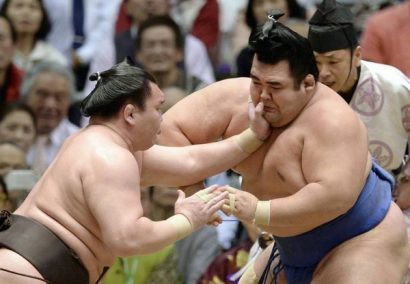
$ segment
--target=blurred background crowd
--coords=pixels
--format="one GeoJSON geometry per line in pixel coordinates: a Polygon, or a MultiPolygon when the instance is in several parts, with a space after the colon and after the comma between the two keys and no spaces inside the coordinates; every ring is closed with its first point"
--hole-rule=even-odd
{"type": "MultiPolygon", "coordinates": [[[[107,69],[127,56],[154,76],[167,98],[163,112],[184,97],[216,81],[227,78],[250,75],[251,60],[247,44],[251,29],[266,20],[266,13],[272,9],[281,9],[285,14],[279,21],[307,38],[310,17],[314,14],[320,1],[310,0],[19,0],[0,0],[0,209],[13,210],[22,201],[38,178],[52,161],[66,138],[86,125],[88,121],[79,113],[79,103],[93,88],[95,83],[88,80],[90,73],[107,69]]],[[[232,217],[224,216],[225,222],[217,228],[207,227],[155,254],[128,258],[119,258],[104,279],[104,284],[127,283],[235,283],[229,277],[243,267],[260,232],[254,225],[241,223],[232,217]]],[[[410,77],[410,53],[406,50],[410,39],[410,1],[386,0],[339,0],[351,9],[355,16],[354,26],[361,49],[363,59],[394,66],[410,77]]],[[[161,220],[172,215],[177,192],[171,188],[152,187],[143,189],[144,214],[154,220],[161,220]]],[[[240,177],[231,170],[207,179],[206,183],[229,184],[240,189],[240,177]]]]}

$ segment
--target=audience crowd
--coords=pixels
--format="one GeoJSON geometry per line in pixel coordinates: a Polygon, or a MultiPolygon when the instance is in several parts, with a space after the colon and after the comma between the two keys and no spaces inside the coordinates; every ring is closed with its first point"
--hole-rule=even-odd
{"type": "MultiPolygon", "coordinates": [[[[226,78],[250,76],[251,59],[247,44],[251,29],[265,21],[267,12],[277,8],[286,14],[279,21],[311,41],[312,46],[318,45],[309,33],[309,22],[319,9],[321,1],[311,0],[61,0],[0,0],[0,210],[14,210],[30,189],[30,182],[14,183],[13,174],[25,181],[37,180],[52,162],[66,138],[86,125],[86,119],[79,113],[79,103],[92,89],[95,83],[87,79],[91,73],[108,69],[128,57],[154,76],[167,98],[162,110],[164,112],[178,101],[209,84],[226,78]]],[[[402,185],[410,181],[410,166],[407,162],[410,127],[410,54],[406,48],[410,39],[410,0],[367,0],[355,1],[339,0],[354,14],[355,39],[357,43],[344,50],[319,50],[315,55],[323,83],[333,75],[334,82],[343,81],[344,85],[331,87],[341,94],[355,108],[353,96],[357,93],[371,95],[379,94],[377,88],[383,89],[382,99],[390,100],[391,110],[380,122],[370,120],[369,115],[362,112],[361,117],[369,128],[371,139],[382,134],[395,138],[393,130],[400,134],[403,143],[392,143],[390,150],[395,156],[394,162],[388,163],[382,147],[369,146],[373,156],[396,177],[398,186],[396,200],[407,217],[410,226],[410,186],[402,185]],[[371,78],[383,78],[383,70],[394,70],[400,84],[400,94],[381,79],[377,83],[365,85],[363,72],[377,72],[371,78]],[[345,75],[342,64],[347,64],[345,75]],[[396,126],[386,124],[387,119],[396,126]],[[352,74],[357,77],[348,81],[352,74]],[[373,62],[391,66],[384,67],[373,62]]],[[[252,224],[244,224],[233,217],[223,215],[224,223],[217,228],[210,226],[202,229],[155,254],[118,259],[105,276],[103,284],[130,283],[170,283],[205,284],[236,283],[235,273],[245,266],[249,258],[255,253],[253,244],[263,232],[252,224]]],[[[154,220],[163,220],[172,215],[177,194],[174,188],[151,187],[143,189],[141,196],[145,215],[154,220]]],[[[231,171],[209,178],[204,183],[232,184],[239,189],[241,177],[231,171]]],[[[377,103],[377,99],[366,103],[377,103]]]]}

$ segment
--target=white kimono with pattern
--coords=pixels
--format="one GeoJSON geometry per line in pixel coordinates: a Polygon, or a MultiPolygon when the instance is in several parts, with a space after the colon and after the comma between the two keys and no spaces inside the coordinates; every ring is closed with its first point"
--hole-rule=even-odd
{"type": "Polygon", "coordinates": [[[401,165],[405,153],[406,145],[409,141],[410,127],[410,82],[409,78],[396,68],[388,65],[373,63],[362,60],[359,82],[351,100],[350,104],[368,128],[369,144],[369,149],[372,155],[383,168],[390,171],[397,168],[401,165]]]}
{"type": "MultiPolygon", "coordinates": [[[[409,142],[410,126],[410,79],[396,68],[388,65],[374,63],[362,60],[359,82],[351,100],[350,104],[368,128],[369,144],[369,149],[372,155],[384,169],[390,171],[396,169],[402,164],[405,154],[406,146],[409,142]]],[[[407,224],[409,237],[410,239],[410,208],[404,211],[407,224]]],[[[402,173],[410,178],[410,162],[407,161],[402,173]]]]}

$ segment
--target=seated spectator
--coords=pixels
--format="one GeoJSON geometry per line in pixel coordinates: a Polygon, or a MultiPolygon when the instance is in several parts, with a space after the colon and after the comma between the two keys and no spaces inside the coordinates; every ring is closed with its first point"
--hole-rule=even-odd
{"type": "Polygon", "coordinates": [[[19,146],[27,153],[29,149],[33,144],[35,140],[36,134],[36,120],[35,115],[31,108],[22,102],[14,102],[7,104],[3,105],[0,109],[0,141],[11,141],[19,146]]]}
{"type": "Polygon", "coordinates": [[[13,26],[8,18],[4,15],[0,13],[0,104],[3,104],[7,102],[18,100],[20,96],[19,94],[19,90],[23,75],[23,72],[13,64],[12,60],[14,52],[16,40],[16,33],[13,26]]]}
{"type": "MultiPolygon", "coordinates": [[[[202,41],[206,47],[213,66],[216,66],[218,62],[218,54],[219,28],[220,24],[219,19],[220,14],[219,9],[219,5],[217,0],[176,0],[171,10],[171,14],[174,20],[177,21],[185,34],[191,34],[202,41]]],[[[152,2],[160,1],[165,2],[162,0],[151,1],[152,2]]]]}
{"type": "Polygon", "coordinates": [[[249,258],[251,249],[260,234],[260,229],[255,224],[249,223],[239,223],[242,230],[244,230],[244,233],[240,240],[229,250],[217,256],[207,268],[198,282],[200,284],[230,283],[237,283],[239,276],[235,277],[234,275],[245,266],[249,258]]]}
{"type": "Polygon", "coordinates": [[[60,51],[65,57],[71,66],[76,77],[76,87],[78,91],[85,95],[91,92],[94,88],[95,82],[89,81],[88,77],[92,74],[99,71],[109,69],[115,62],[114,37],[114,31],[115,23],[122,0],[94,0],[90,1],[82,0],[58,1],[54,0],[43,0],[45,8],[50,19],[51,25],[51,29],[47,37],[47,42],[60,51]]]}
{"type": "Polygon", "coordinates": [[[5,141],[0,141],[0,176],[6,176],[11,170],[20,169],[27,169],[26,156],[24,150],[13,142],[5,141]]]}
{"type": "Polygon", "coordinates": [[[50,29],[50,23],[46,12],[44,8],[42,0],[4,0],[0,13],[7,15],[10,19],[17,33],[16,48],[14,55],[13,62],[20,68],[26,71],[38,63],[45,61],[50,61],[57,62],[64,65],[68,64],[67,60],[60,52],[44,41],[50,29]]]}
{"type": "MultiPolygon", "coordinates": [[[[215,82],[214,69],[210,59],[206,44],[199,38],[191,33],[194,31],[186,32],[182,29],[181,30],[184,36],[184,54],[183,67],[188,74],[196,77],[208,84],[215,82]]],[[[148,0],[147,2],[148,16],[169,16],[172,18],[179,24],[177,15],[173,14],[174,11],[172,1],[166,0],[153,0],[155,1],[148,0]]],[[[207,23],[208,27],[209,23],[207,23]]]]}
{"type": "Polygon", "coordinates": [[[116,56],[116,62],[120,62],[124,60],[124,58],[128,56],[132,57],[135,49],[135,40],[138,33],[138,29],[141,23],[148,18],[147,8],[147,0],[124,0],[124,12],[129,19],[131,24],[128,28],[116,34],[114,39],[116,56]]]}
{"type": "MultiPolygon", "coordinates": [[[[246,12],[246,22],[249,28],[252,29],[258,25],[266,21],[267,14],[270,10],[275,9],[283,11],[284,15],[278,21],[287,26],[296,32],[306,37],[308,33],[308,23],[306,20],[306,10],[295,0],[263,0],[259,1],[255,0],[249,0],[246,12]]],[[[251,66],[251,59],[250,52],[246,46],[240,52],[236,60],[237,70],[237,77],[249,77],[251,66]]]]}
{"type": "MultiPolygon", "coordinates": [[[[171,11],[171,5],[169,0],[158,0],[154,1],[140,0],[125,0],[125,10],[131,21],[131,26],[127,29],[115,35],[116,57],[118,62],[122,61],[127,56],[132,56],[135,50],[135,45],[139,27],[143,21],[149,17],[162,16],[169,16],[171,11]]],[[[184,55],[183,62],[179,62],[179,65],[190,75],[198,78],[208,84],[215,82],[215,78],[212,65],[205,46],[203,42],[189,33],[185,35],[184,42],[184,55]]]]}
{"type": "Polygon", "coordinates": [[[51,62],[44,62],[36,66],[27,73],[22,84],[21,93],[26,102],[33,110],[36,116],[37,122],[37,137],[35,143],[30,149],[28,155],[28,161],[37,174],[41,174],[53,160],[66,138],[78,130],[79,128],[70,122],[67,118],[68,109],[70,104],[70,100],[74,97],[75,90],[73,76],[71,70],[57,63],[51,62]]]}
{"type": "Polygon", "coordinates": [[[13,207],[18,206],[26,197],[37,179],[37,177],[28,167],[26,160],[26,152],[21,147],[14,143],[9,141],[0,141],[0,177],[4,178],[8,190],[7,199],[13,207]]]}
{"type": "Polygon", "coordinates": [[[136,39],[136,57],[138,62],[149,72],[155,77],[160,88],[174,87],[178,87],[185,91],[187,95],[207,85],[197,77],[188,75],[183,69],[179,67],[178,63],[182,61],[184,56],[183,41],[183,36],[179,27],[169,16],[157,16],[152,17],[145,21],[140,25],[138,35],[136,39]]]}
{"type": "Polygon", "coordinates": [[[367,19],[361,39],[362,55],[363,59],[371,61],[395,66],[408,76],[410,78],[410,54],[408,50],[408,45],[410,41],[410,23],[409,19],[410,13],[410,1],[406,0],[404,3],[387,8],[372,15],[367,19]]]}

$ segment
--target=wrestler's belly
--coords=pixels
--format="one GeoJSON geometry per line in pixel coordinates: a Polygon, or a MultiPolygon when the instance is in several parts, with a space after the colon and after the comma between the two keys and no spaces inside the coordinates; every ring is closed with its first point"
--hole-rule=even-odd
{"type": "MultiPolygon", "coordinates": [[[[0,268],[5,269],[19,273],[23,273],[25,274],[43,279],[41,275],[31,263],[24,258],[18,254],[10,250],[1,247],[0,252],[0,268]]],[[[44,282],[39,280],[32,279],[7,272],[3,271],[0,271],[0,283],[7,283],[11,284],[24,283],[40,283],[44,284],[44,282]]]]}
{"type": "Polygon", "coordinates": [[[387,263],[393,263],[397,266],[407,267],[410,260],[410,245],[408,241],[406,227],[402,213],[398,206],[393,201],[390,208],[384,219],[375,227],[369,231],[354,238],[346,241],[339,245],[328,253],[319,263],[315,271],[315,275],[324,271],[329,267],[337,268],[337,263],[351,260],[355,258],[366,259],[377,259],[387,263]]]}
{"type": "MultiPolygon", "coordinates": [[[[37,207],[32,206],[29,210],[22,206],[16,211],[16,214],[20,214],[34,219],[43,224],[52,231],[69,247],[76,253],[87,270],[89,274],[90,283],[94,283],[103,270],[103,266],[109,266],[115,261],[115,257],[110,253],[100,244],[101,242],[95,238],[86,231],[77,229],[77,230],[72,229],[70,230],[60,224],[73,224],[69,216],[65,215],[51,215],[37,207]],[[59,222],[54,221],[59,219],[59,222]]],[[[63,211],[59,214],[65,214],[63,211]]]]}

